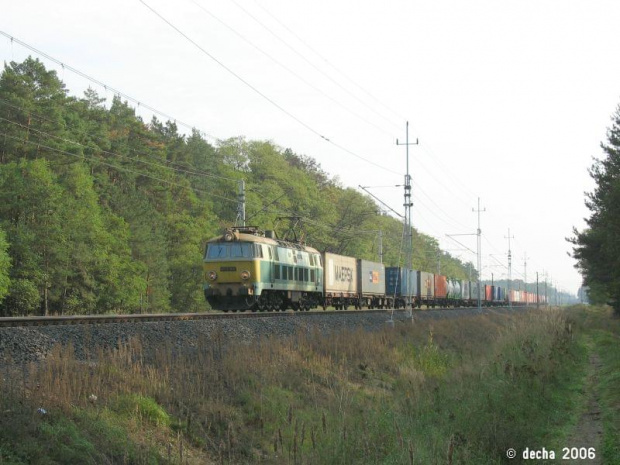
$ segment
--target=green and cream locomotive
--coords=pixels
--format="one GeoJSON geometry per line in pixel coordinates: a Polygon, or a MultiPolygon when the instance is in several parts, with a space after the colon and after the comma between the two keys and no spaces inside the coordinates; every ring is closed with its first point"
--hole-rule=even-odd
{"type": "Polygon", "coordinates": [[[236,227],[226,230],[224,234],[208,241],[205,253],[203,266],[205,277],[204,291],[206,299],[213,309],[227,311],[231,310],[274,311],[290,308],[297,310],[308,310],[323,304],[323,268],[320,253],[315,249],[299,243],[278,240],[272,231],[262,231],[255,227],[236,227]]]}

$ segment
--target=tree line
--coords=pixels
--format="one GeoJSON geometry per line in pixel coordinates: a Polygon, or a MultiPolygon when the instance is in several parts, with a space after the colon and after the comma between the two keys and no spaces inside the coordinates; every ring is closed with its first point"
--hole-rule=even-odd
{"type": "Polygon", "coordinates": [[[589,172],[596,184],[594,191],[586,194],[585,204],[592,214],[586,220],[586,227],[583,231],[573,230],[573,236],[567,239],[573,244],[573,255],[577,262],[576,267],[583,275],[584,285],[588,287],[588,298],[593,303],[609,303],[614,309],[616,314],[620,316],[620,104],[612,116],[612,124],[607,133],[607,141],[601,143],[603,158],[595,159],[589,172]]]}
{"type": "MultiPolygon", "coordinates": [[[[21,63],[6,63],[0,78],[0,315],[128,313],[145,312],[199,311],[208,307],[202,295],[202,260],[205,242],[235,222],[237,184],[242,178],[246,184],[247,215],[251,224],[283,234],[292,226],[290,217],[301,218],[304,239],[319,250],[378,260],[377,231],[383,231],[384,264],[405,263],[401,252],[402,222],[380,211],[372,199],[342,185],[336,177],[327,174],[313,158],[279,147],[271,141],[250,141],[240,136],[211,143],[197,130],[183,135],[173,121],[143,121],[129,105],[116,96],[109,104],[90,88],[81,98],[71,96],[55,71],[49,70],[37,59],[29,58],[21,63]]],[[[413,267],[433,271],[440,259],[442,274],[464,279],[470,275],[466,264],[439,249],[436,239],[414,231],[413,267]]]]}

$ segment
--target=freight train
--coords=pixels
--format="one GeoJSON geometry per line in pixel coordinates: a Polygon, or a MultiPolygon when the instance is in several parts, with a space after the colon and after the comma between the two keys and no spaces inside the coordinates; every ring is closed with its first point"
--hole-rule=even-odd
{"type": "MultiPolygon", "coordinates": [[[[343,310],[350,308],[404,308],[409,300],[414,307],[476,306],[478,301],[478,282],[452,279],[442,275],[398,267],[386,267],[381,263],[319,251],[304,244],[278,239],[273,231],[262,231],[255,226],[229,228],[223,234],[208,241],[204,256],[204,296],[213,309],[225,311],[282,311],[288,308],[305,311],[319,307],[343,310]]],[[[524,291],[511,290],[509,295],[503,287],[481,284],[480,293],[481,304],[487,306],[524,305],[537,303],[536,294],[524,291]]],[[[543,303],[543,296],[539,296],[539,302],[543,303]]]]}

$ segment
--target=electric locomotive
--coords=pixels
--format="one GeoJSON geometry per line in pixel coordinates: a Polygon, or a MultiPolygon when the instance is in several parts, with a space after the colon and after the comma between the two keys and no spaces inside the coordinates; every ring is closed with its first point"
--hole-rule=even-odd
{"type": "Polygon", "coordinates": [[[291,308],[295,310],[308,310],[323,303],[323,269],[321,255],[317,250],[301,243],[278,240],[273,231],[262,231],[255,226],[228,228],[224,234],[207,241],[203,266],[205,277],[204,291],[205,297],[213,309],[228,311],[271,311],[291,308]]]}

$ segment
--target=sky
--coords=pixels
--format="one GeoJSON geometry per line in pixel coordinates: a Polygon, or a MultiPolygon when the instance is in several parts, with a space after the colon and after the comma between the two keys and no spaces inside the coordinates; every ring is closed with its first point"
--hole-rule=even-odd
{"type": "Polygon", "coordinates": [[[68,66],[63,67],[0,35],[0,60],[21,62],[30,54],[40,59],[66,83],[71,94],[79,96],[90,86],[110,102],[116,90],[142,103],[137,110],[149,122],[153,108],[216,139],[243,136],[250,140],[269,140],[279,146],[314,158],[346,187],[370,186],[370,191],[395,210],[403,212],[403,185],[407,151],[403,144],[409,122],[409,153],[413,203],[412,224],[419,230],[436,238],[445,251],[475,264],[476,237],[447,235],[476,233],[478,198],[481,209],[482,279],[506,279],[509,241],[512,255],[512,278],[534,281],[536,272],[569,293],[576,293],[581,281],[565,238],[585,227],[584,193],[596,187],[587,172],[594,159],[604,156],[600,148],[620,100],[620,28],[620,3],[616,0],[389,0],[382,2],[363,0],[190,0],[26,1],[0,0],[0,30],[68,66]],[[102,83],[104,88],[70,71],[74,68],[102,83]]]}

